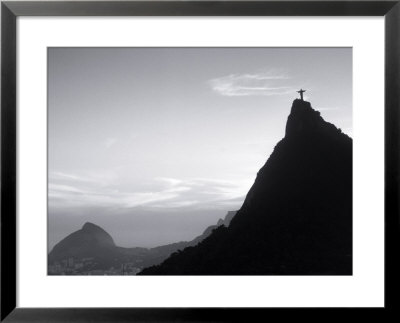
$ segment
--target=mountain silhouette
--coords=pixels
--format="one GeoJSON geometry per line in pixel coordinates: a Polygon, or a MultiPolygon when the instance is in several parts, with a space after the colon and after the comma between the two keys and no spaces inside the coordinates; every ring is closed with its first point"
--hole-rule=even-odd
{"type": "Polygon", "coordinates": [[[138,274],[147,275],[352,275],[352,139],[343,133],[332,124],[325,121],[309,102],[297,99],[293,103],[287,122],[285,136],[275,147],[267,162],[259,171],[253,185],[249,191],[243,204],[228,227],[220,226],[198,244],[174,253],[161,264],[146,268],[138,274]]]}
{"type": "Polygon", "coordinates": [[[82,273],[92,270],[105,269],[112,267],[119,268],[122,264],[131,263],[136,263],[137,267],[149,266],[160,263],[164,260],[172,253],[190,246],[194,246],[210,235],[214,229],[222,225],[228,226],[236,211],[229,211],[224,219],[219,219],[218,224],[207,227],[202,234],[189,241],[182,241],[152,248],[135,247],[131,248],[127,248],[116,246],[111,235],[99,226],[89,222],[86,222],[81,229],[72,233],[55,245],[48,256],[48,260],[49,264],[65,262],[72,258],[78,263],[84,259],[92,259],[90,267],[81,269],[82,273]]]}
{"type": "Polygon", "coordinates": [[[186,247],[190,246],[194,246],[209,236],[214,230],[223,225],[227,228],[229,226],[231,221],[237,212],[238,211],[228,211],[224,219],[219,219],[216,225],[212,225],[206,228],[202,234],[191,241],[187,243],[186,247]]]}
{"type": "Polygon", "coordinates": [[[92,223],[86,222],[81,229],[71,234],[55,245],[49,255],[49,262],[58,261],[72,257],[77,257],[81,258],[90,257],[98,257],[102,259],[107,258],[107,256],[111,256],[116,247],[112,237],[100,227],[92,223]]]}

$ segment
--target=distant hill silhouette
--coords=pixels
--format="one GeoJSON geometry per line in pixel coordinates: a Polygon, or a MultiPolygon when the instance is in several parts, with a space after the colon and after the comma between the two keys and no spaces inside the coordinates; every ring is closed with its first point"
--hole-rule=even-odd
{"type": "MultiPolygon", "coordinates": [[[[112,237],[103,229],[99,226],[89,222],[86,222],[81,229],[72,233],[55,245],[48,256],[48,260],[49,264],[60,263],[73,258],[75,262],[91,258],[93,263],[90,268],[91,270],[98,269],[107,269],[111,267],[119,267],[125,263],[136,263],[138,267],[149,266],[160,263],[164,260],[172,253],[190,246],[194,246],[210,235],[213,230],[222,225],[228,226],[236,211],[229,211],[224,219],[220,219],[216,225],[209,226],[202,234],[190,241],[183,241],[152,248],[135,247],[131,248],[127,248],[116,246],[112,237]]],[[[81,271],[83,272],[89,268],[82,268],[81,271]]]]}
{"type": "Polygon", "coordinates": [[[267,162],[260,170],[241,208],[233,218],[229,227],[221,226],[217,228],[205,239],[196,245],[174,253],[162,263],[145,269],[138,274],[147,275],[352,275],[352,139],[343,133],[332,124],[324,121],[319,112],[314,110],[308,102],[297,99],[293,103],[291,111],[287,121],[285,137],[277,144],[267,162]]]}
{"type": "Polygon", "coordinates": [[[231,221],[235,215],[236,215],[237,211],[229,211],[225,217],[224,219],[219,219],[216,225],[212,225],[206,228],[202,234],[194,239],[188,243],[185,247],[198,245],[197,244],[209,236],[213,231],[214,230],[223,225],[226,227],[230,226],[231,221]]]}
{"type": "Polygon", "coordinates": [[[90,257],[98,257],[104,260],[109,257],[111,257],[115,251],[116,247],[112,237],[100,227],[92,223],[86,222],[81,229],[69,235],[56,245],[55,245],[49,255],[49,262],[58,261],[72,257],[77,257],[81,258],[90,257]]]}

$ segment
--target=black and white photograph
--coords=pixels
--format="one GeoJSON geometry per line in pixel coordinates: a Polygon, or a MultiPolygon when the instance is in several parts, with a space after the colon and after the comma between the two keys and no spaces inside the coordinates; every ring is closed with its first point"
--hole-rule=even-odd
{"type": "Polygon", "coordinates": [[[47,182],[47,213],[48,275],[147,275],[353,275],[353,138],[352,47],[48,47],[47,52],[47,182]]]}

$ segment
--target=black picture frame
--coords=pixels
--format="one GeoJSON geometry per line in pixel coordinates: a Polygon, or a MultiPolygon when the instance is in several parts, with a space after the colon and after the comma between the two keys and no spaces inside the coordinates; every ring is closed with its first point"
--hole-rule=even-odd
{"type": "Polygon", "coordinates": [[[400,1],[331,1],[326,1],[77,1],[44,1],[2,1],[1,6],[1,249],[1,321],[10,322],[76,322],[97,321],[101,322],[164,321],[233,321],[252,322],[255,317],[264,318],[274,313],[279,315],[294,314],[298,319],[312,315],[336,318],[342,317],[343,311],[347,313],[357,310],[358,314],[373,319],[381,320],[382,316],[393,315],[398,306],[399,274],[397,263],[399,252],[399,179],[400,57],[400,1]],[[20,16],[385,16],[385,307],[372,309],[268,308],[233,308],[99,308],[16,308],[17,293],[16,270],[16,209],[17,205],[16,194],[17,185],[16,170],[17,157],[16,152],[16,43],[17,39],[16,20],[20,16]]]}

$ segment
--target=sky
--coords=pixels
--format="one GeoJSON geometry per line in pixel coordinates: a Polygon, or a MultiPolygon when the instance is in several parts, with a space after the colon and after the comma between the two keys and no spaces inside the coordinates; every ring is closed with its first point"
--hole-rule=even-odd
{"type": "Polygon", "coordinates": [[[208,226],[214,224],[229,211],[239,209],[259,170],[265,163],[277,142],[284,137],[286,121],[293,101],[298,96],[297,89],[306,89],[304,97],[324,118],[352,137],[352,48],[48,48],[48,232],[49,250],[59,241],[89,221],[99,225],[112,235],[118,245],[128,247],[150,247],[195,238],[208,226]]]}

